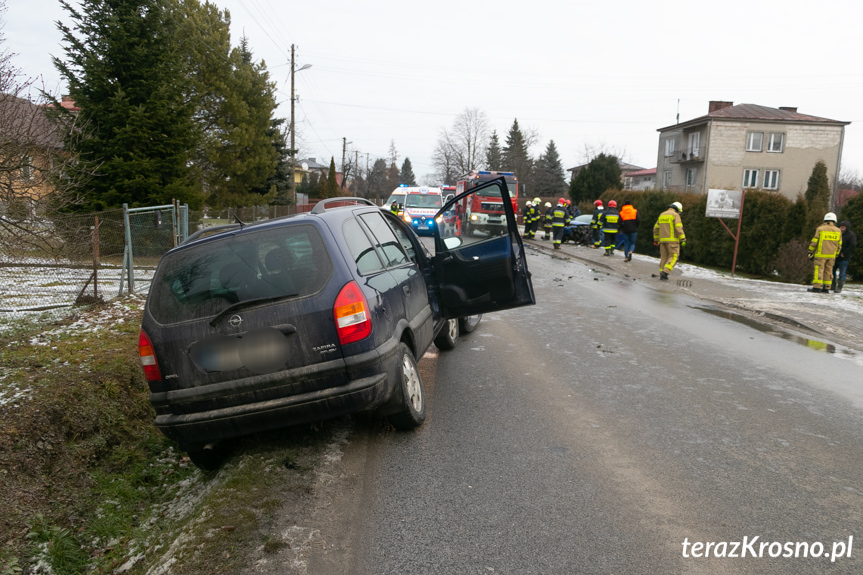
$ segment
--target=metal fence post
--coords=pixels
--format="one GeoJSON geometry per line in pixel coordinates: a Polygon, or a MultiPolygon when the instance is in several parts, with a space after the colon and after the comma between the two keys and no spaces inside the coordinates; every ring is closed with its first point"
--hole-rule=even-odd
{"type": "Polygon", "coordinates": [[[125,233],[125,256],[124,261],[128,266],[128,286],[130,294],[134,293],[135,289],[134,284],[134,271],[132,247],[132,236],[129,215],[129,211],[128,204],[124,203],[123,206],[123,213],[125,233]]]}

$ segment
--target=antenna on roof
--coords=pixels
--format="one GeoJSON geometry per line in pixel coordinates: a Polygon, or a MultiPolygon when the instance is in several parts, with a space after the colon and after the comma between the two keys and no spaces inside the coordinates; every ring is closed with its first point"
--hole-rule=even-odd
{"type": "Polygon", "coordinates": [[[234,213],[232,214],[235,221],[240,225],[241,229],[245,224],[246,223],[241,220],[240,220],[236,213],[234,213]]]}

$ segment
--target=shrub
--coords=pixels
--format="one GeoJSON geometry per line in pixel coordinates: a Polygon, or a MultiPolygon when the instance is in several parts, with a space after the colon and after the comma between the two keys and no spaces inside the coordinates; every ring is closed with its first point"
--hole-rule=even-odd
{"type": "Polygon", "coordinates": [[[807,284],[813,273],[813,267],[807,256],[807,244],[800,240],[795,238],[780,247],[773,261],[773,267],[783,281],[792,283],[803,284],[807,284]]]}

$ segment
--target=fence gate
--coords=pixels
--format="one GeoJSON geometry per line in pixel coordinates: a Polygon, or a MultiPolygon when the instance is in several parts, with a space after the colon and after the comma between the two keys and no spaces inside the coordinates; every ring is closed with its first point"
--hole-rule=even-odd
{"type": "Polygon", "coordinates": [[[135,293],[135,269],[136,261],[139,268],[155,268],[162,254],[183,242],[188,236],[188,205],[176,201],[172,204],[159,206],[135,208],[128,208],[128,204],[123,204],[123,211],[125,243],[120,285],[118,296],[123,294],[125,281],[129,293],[135,293]]]}

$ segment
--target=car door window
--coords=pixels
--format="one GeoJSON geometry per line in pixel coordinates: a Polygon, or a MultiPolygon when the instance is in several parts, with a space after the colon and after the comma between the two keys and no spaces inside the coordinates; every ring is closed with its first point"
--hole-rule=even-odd
{"type": "Polygon", "coordinates": [[[459,194],[444,206],[436,217],[440,217],[448,211],[460,206],[459,225],[445,229],[442,225],[435,233],[435,245],[434,268],[440,307],[444,317],[452,318],[534,304],[535,300],[522,241],[516,225],[515,213],[505,179],[498,178],[459,194]]]}
{"type": "Polygon", "coordinates": [[[373,245],[356,220],[352,218],[348,218],[343,225],[343,231],[346,243],[356,263],[358,271],[361,275],[367,275],[383,269],[383,265],[373,245]]]}
{"type": "Polygon", "coordinates": [[[390,227],[386,222],[381,214],[377,212],[372,212],[360,215],[360,218],[369,228],[376,241],[377,246],[384,258],[386,267],[395,267],[409,262],[409,259],[390,227]]]}

